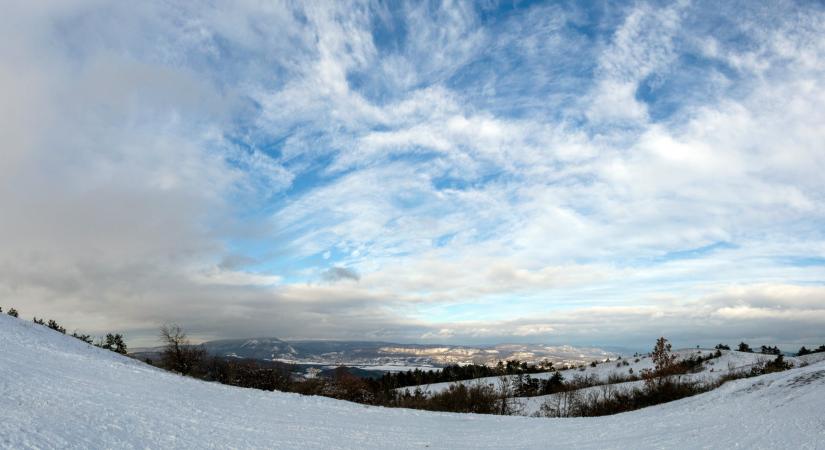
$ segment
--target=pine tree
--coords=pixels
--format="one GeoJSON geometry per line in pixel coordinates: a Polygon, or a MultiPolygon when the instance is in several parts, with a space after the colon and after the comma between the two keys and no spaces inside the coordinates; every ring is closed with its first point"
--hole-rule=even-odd
{"type": "Polygon", "coordinates": [[[642,376],[645,380],[645,384],[650,388],[660,383],[663,377],[671,374],[675,366],[677,355],[671,353],[672,346],[665,337],[660,337],[657,341],[652,353],[651,358],[654,363],[654,369],[643,369],[642,376]]]}
{"type": "Polygon", "coordinates": [[[657,372],[664,374],[669,372],[675,362],[677,356],[671,353],[672,346],[665,337],[659,337],[652,353],[652,359],[655,365],[657,372]]]}
{"type": "Polygon", "coordinates": [[[764,354],[768,354],[777,355],[781,353],[778,347],[775,346],[773,347],[762,345],[760,349],[760,353],[764,354]]]}
{"type": "Polygon", "coordinates": [[[76,332],[73,332],[71,336],[89,344],[93,344],[93,341],[90,335],[83,334],[79,334],[75,331],[76,332]]]}
{"type": "Polygon", "coordinates": [[[106,335],[104,347],[105,348],[120,354],[127,354],[127,347],[123,339],[122,335],[118,334],[112,334],[110,333],[106,335]]]}
{"type": "Polygon", "coordinates": [[[555,371],[551,377],[544,383],[543,388],[543,394],[552,394],[561,391],[563,387],[564,383],[564,378],[560,372],[555,371]]]}
{"type": "Polygon", "coordinates": [[[59,332],[63,334],[67,333],[66,332],[65,328],[59,325],[55,320],[51,319],[50,319],[46,325],[47,327],[51,329],[59,332]]]}

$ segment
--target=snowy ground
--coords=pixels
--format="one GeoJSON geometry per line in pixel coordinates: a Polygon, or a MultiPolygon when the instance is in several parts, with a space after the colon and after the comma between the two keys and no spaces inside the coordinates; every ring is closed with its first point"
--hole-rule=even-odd
{"type": "MultiPolygon", "coordinates": [[[[680,379],[704,382],[712,382],[731,372],[746,371],[758,363],[773,360],[775,356],[762,354],[723,350],[721,356],[707,361],[700,372],[683,375],[680,379]]],[[[607,383],[610,375],[628,375],[630,370],[637,375],[643,370],[652,368],[653,364],[649,356],[627,357],[618,361],[614,360],[598,364],[594,367],[588,365],[581,369],[575,368],[560,371],[568,382],[577,377],[593,377],[603,383],[607,383]],[[621,361],[627,361],[628,365],[623,365],[621,361]]],[[[483,384],[492,386],[497,389],[501,389],[503,379],[515,380],[516,376],[488,377],[455,382],[448,382],[402,388],[397,389],[413,391],[418,388],[426,393],[436,393],[446,390],[451,384],[461,384],[474,385],[483,384]]],[[[562,394],[552,394],[543,396],[523,397],[514,397],[511,403],[514,414],[528,416],[540,415],[541,407],[545,402],[552,401],[562,394]]],[[[825,360],[825,353],[795,357],[786,357],[786,361],[798,366],[803,362],[808,364],[825,360]]],[[[714,353],[716,349],[682,349],[675,352],[680,359],[694,355],[703,356],[714,353]]],[[[644,381],[629,381],[610,385],[610,389],[621,391],[642,386],[644,381]]],[[[604,386],[593,386],[577,390],[582,395],[603,391],[604,386]]],[[[554,372],[544,372],[530,375],[533,379],[548,379],[554,372]]]]}
{"type": "Polygon", "coordinates": [[[0,315],[0,448],[383,448],[607,448],[825,448],[825,361],[784,372],[729,383],[714,391],[672,403],[609,417],[568,419],[550,419],[451,414],[369,407],[328,399],[229,387],[176,376],[23,321],[0,315]]]}
{"type": "MultiPolygon", "coordinates": [[[[595,377],[602,382],[606,382],[611,374],[626,376],[632,373],[638,375],[645,369],[653,368],[652,360],[647,355],[637,357],[626,357],[619,361],[602,362],[593,367],[588,365],[581,369],[575,368],[560,371],[565,379],[569,381],[576,377],[595,377]],[[627,361],[628,365],[622,365],[622,361],[627,361]]],[[[722,351],[722,356],[711,360],[705,364],[704,369],[701,373],[693,374],[690,378],[698,380],[708,380],[715,379],[732,370],[742,370],[748,368],[761,361],[771,361],[775,356],[734,351],[722,351]]],[[[486,377],[466,381],[437,383],[426,385],[398,388],[402,391],[406,389],[413,391],[418,388],[427,393],[436,393],[446,390],[450,385],[458,383],[471,384],[488,384],[497,388],[501,387],[501,377],[486,377]]],[[[681,359],[692,355],[705,356],[714,353],[716,349],[683,349],[675,352],[681,359]]],[[[543,372],[529,375],[535,379],[547,379],[552,376],[554,372],[543,372]]],[[[797,359],[792,357],[785,358],[790,362],[798,363],[797,359]]],[[[510,376],[511,380],[516,376],[510,376]]]]}

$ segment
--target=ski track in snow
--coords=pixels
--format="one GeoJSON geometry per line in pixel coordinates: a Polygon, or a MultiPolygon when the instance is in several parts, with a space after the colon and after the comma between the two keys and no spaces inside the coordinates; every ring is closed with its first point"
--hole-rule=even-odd
{"type": "Polygon", "coordinates": [[[716,390],[679,401],[609,417],[556,419],[455,414],[371,407],[319,397],[229,387],[174,375],[28,322],[1,315],[0,320],[0,448],[26,448],[278,448],[373,449],[428,448],[462,449],[497,448],[680,448],[796,448],[825,449],[825,362],[812,357],[807,367],[728,383],[716,390]]]}

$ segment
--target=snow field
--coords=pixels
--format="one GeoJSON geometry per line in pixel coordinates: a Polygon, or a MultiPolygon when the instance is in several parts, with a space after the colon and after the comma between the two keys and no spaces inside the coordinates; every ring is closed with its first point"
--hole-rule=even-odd
{"type": "Polygon", "coordinates": [[[3,315],[0,319],[0,448],[22,449],[80,448],[280,448],[371,449],[438,448],[452,449],[565,447],[570,448],[825,448],[825,362],[811,362],[808,366],[759,377],[731,382],[712,392],[633,412],[600,418],[553,419],[452,414],[365,406],[324,398],[229,387],[174,375],[39,326],[3,315]]]}

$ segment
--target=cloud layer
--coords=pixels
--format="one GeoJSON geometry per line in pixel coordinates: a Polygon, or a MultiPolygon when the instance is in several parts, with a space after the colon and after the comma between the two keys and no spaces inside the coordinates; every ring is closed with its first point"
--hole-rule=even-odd
{"type": "Polygon", "coordinates": [[[587,5],[572,2],[511,7],[504,4],[347,3],[119,4],[80,0],[10,5],[0,22],[0,302],[34,315],[59,318],[71,328],[97,332],[120,327],[136,343],[149,343],[159,322],[175,319],[203,338],[253,335],[465,342],[519,341],[637,345],[665,332],[684,345],[742,338],[792,345],[825,341],[825,147],[825,8],[804,2],[719,4],[696,2],[587,5]]]}

